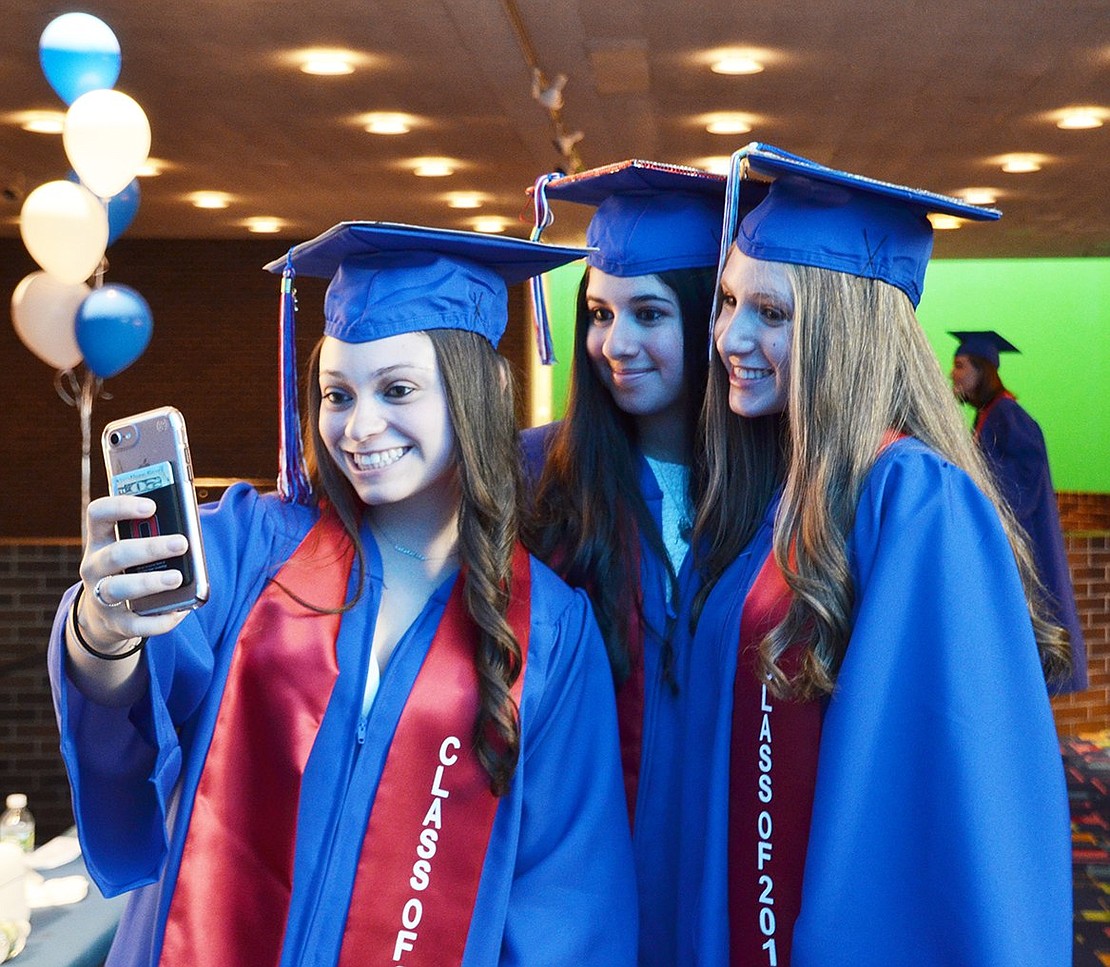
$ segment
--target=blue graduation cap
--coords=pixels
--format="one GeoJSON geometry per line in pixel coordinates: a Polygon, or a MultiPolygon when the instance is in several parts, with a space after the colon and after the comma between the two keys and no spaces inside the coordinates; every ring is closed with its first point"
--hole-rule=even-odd
{"type": "Polygon", "coordinates": [[[969,355],[979,357],[988,361],[997,368],[999,364],[999,354],[1004,352],[1019,353],[1018,348],[992,329],[984,331],[948,331],[949,335],[957,339],[959,343],[954,355],[969,355]]]}
{"type": "Polygon", "coordinates": [[[997,220],[1002,214],[996,209],[976,206],[956,198],[879,181],[826,166],[755,141],[733,154],[729,176],[721,266],[731,243],[753,258],[814,266],[887,282],[905,292],[915,307],[920,301],[926,266],[932,250],[932,229],[927,213],[943,213],[971,220],[997,220]],[[772,179],[766,199],[745,215],[740,212],[741,187],[751,173],[772,179]]]}
{"type": "Polygon", "coordinates": [[[622,277],[634,277],[668,270],[712,266],[717,261],[726,185],[725,177],[690,167],[639,160],[630,160],[547,181],[536,192],[557,199],[594,206],[596,211],[587,229],[587,245],[598,249],[587,258],[587,263],[609,274],[622,277]]]}
{"type": "MultiPolygon", "coordinates": [[[[554,221],[548,199],[558,199],[596,207],[587,230],[586,244],[594,249],[587,257],[587,264],[616,277],[634,277],[671,270],[714,266],[718,260],[726,185],[726,177],[688,166],[632,159],[567,176],[543,175],[532,188],[536,225],[531,237],[538,240],[544,228],[554,221]]],[[[540,330],[546,331],[546,312],[539,286],[533,282],[533,293],[540,330]]],[[[759,196],[750,200],[748,208],[764,195],[766,186],[753,184],[747,189],[759,196]]]]}
{"type": "Polygon", "coordinates": [[[309,503],[312,495],[304,465],[298,401],[295,338],[295,274],[330,279],[324,302],[324,334],[346,342],[361,343],[410,332],[434,329],[460,329],[480,334],[496,347],[508,323],[508,286],[585,256],[585,249],[555,246],[509,237],[383,222],[353,221],[340,223],[314,239],[292,247],[284,257],[266,264],[265,270],[282,275],[280,374],[282,410],[278,489],[284,500],[309,503]]]}

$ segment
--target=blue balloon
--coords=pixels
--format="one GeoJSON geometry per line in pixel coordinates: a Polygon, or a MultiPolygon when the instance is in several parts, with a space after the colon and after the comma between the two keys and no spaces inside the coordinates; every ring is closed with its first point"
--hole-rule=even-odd
{"type": "Polygon", "coordinates": [[[119,76],[121,63],[120,44],[109,26],[92,15],[83,13],[67,13],[52,20],[43,31],[39,43],[40,65],[49,83],[66,104],[72,104],[78,97],[92,90],[112,88],[119,76]]]}
{"type": "Polygon", "coordinates": [[[149,305],[139,293],[126,285],[109,284],[93,290],[78,307],[75,322],[76,340],[89,370],[102,379],[106,379],[124,370],[142,355],[150,341],[153,329],[153,322],[149,305]]]}
{"type": "Polygon", "coordinates": [[[136,177],[120,192],[108,199],[107,204],[107,211],[109,226],[108,246],[125,232],[134,219],[139,207],[140,199],[140,190],[139,181],[136,177]]]}
{"type": "MultiPolygon", "coordinates": [[[[121,236],[132,223],[138,211],[141,195],[139,180],[135,177],[127,187],[107,200],[106,205],[109,227],[108,246],[121,236]]],[[[66,176],[69,181],[80,184],[80,177],[71,169],[66,176]]]]}

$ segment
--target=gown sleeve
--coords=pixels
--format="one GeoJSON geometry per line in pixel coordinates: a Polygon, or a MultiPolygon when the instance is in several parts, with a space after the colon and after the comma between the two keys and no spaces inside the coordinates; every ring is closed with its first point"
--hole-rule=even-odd
{"type": "MultiPolygon", "coordinates": [[[[142,656],[149,674],[149,688],[132,707],[105,707],[85,697],[66,674],[64,626],[76,587],[66,592],[56,615],[48,651],[49,671],[61,741],[60,748],[70,781],[75,819],[89,873],[105,896],[112,896],[158,880],[166,856],[173,796],[183,765],[183,745],[189,741],[190,725],[211,684],[217,647],[225,627],[243,610],[244,596],[254,598],[242,584],[250,580],[248,536],[257,526],[261,503],[256,492],[242,484],[228,491],[220,505],[202,508],[201,523],[212,589],[210,601],[192,613],[171,633],[148,640],[142,656]]],[[[261,569],[254,576],[259,586],[263,575],[261,569]]]]}
{"type": "MultiPolygon", "coordinates": [[[[524,789],[517,857],[509,898],[500,962],[503,967],[619,966],[635,964],[637,940],[636,890],[627,812],[620,769],[612,679],[601,638],[584,592],[569,594],[569,604],[555,622],[551,659],[546,666],[542,698],[531,712],[532,724],[518,770],[524,789]]],[[[541,566],[534,565],[534,596],[555,578],[541,566]]]]}
{"type": "Polygon", "coordinates": [[[793,967],[891,967],[1057,967],[1071,960],[1071,867],[1068,805],[1060,751],[1021,584],[1009,546],[993,507],[965,474],[913,441],[895,445],[877,463],[864,489],[849,545],[856,596],[853,632],[823,726],[811,836],[804,877],[802,910],[794,932],[793,967]]]}

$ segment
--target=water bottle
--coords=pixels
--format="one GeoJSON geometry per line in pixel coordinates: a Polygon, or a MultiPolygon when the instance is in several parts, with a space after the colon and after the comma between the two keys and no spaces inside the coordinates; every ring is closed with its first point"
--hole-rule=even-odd
{"type": "Polygon", "coordinates": [[[27,796],[21,793],[12,793],[7,796],[5,804],[7,808],[0,817],[0,842],[14,842],[25,854],[33,851],[35,843],[35,821],[27,806],[27,796]]]}

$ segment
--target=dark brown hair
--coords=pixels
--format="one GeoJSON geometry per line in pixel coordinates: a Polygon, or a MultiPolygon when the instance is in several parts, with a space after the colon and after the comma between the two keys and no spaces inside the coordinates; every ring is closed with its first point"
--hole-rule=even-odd
{"type": "MultiPolygon", "coordinates": [[[[555,433],[538,483],[526,531],[529,547],[573,585],[588,590],[607,649],[615,681],[622,682],[631,671],[627,616],[638,608],[639,573],[633,573],[641,535],[667,568],[672,585],[677,580],[665,549],[662,536],[640,492],[634,418],[620,410],[595,372],[585,345],[591,321],[586,298],[588,270],[578,290],[571,388],[565,418],[555,433]]],[[[692,458],[708,363],[710,309],[715,281],[714,267],[664,271],[656,276],[676,294],[682,317],[684,378],[687,388],[685,440],[687,453],[692,458]]],[[[672,628],[644,628],[645,633],[655,634],[664,641],[664,669],[669,678],[672,628]]],[[[701,477],[695,465],[690,484],[692,502],[697,506],[701,477]]]]}

